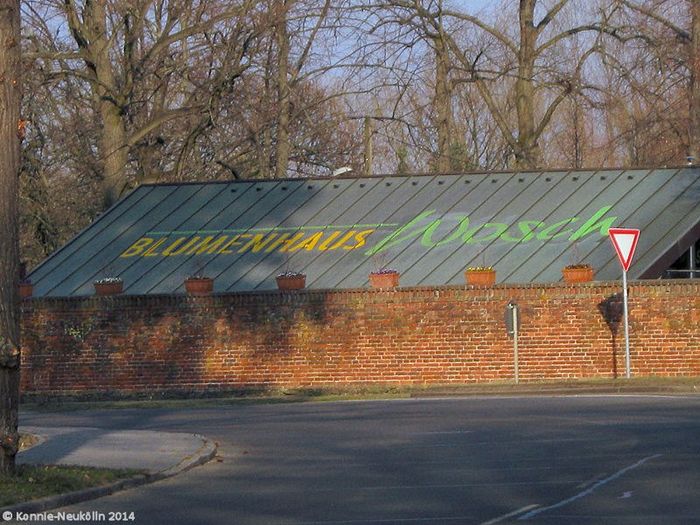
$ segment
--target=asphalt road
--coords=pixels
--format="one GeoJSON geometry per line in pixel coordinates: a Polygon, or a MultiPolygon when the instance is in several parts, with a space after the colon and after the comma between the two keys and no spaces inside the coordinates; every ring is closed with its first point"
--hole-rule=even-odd
{"type": "Polygon", "coordinates": [[[579,397],[469,398],[239,406],[225,408],[178,410],[133,410],[80,411],[62,414],[23,414],[22,424],[197,432],[219,442],[219,459],[165,481],[63,509],[68,511],[133,512],[138,524],[337,524],[478,524],[482,523],[651,524],[700,523],[700,396],[593,396],[579,397]]]}

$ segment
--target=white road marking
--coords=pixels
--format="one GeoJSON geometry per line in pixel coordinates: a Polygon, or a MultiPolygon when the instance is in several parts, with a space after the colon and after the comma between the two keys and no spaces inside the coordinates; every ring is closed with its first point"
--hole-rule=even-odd
{"type": "Polygon", "coordinates": [[[474,519],[474,516],[450,516],[448,517],[407,518],[366,519],[346,520],[341,520],[305,522],[302,522],[297,525],[349,525],[360,524],[405,522],[418,523],[424,522],[433,523],[440,521],[456,521],[459,523],[468,523],[469,521],[474,519]]]}
{"type": "Polygon", "coordinates": [[[580,484],[577,488],[585,488],[602,479],[607,475],[604,473],[599,475],[598,475],[580,484]]]}
{"type": "Polygon", "coordinates": [[[533,510],[524,515],[519,517],[518,520],[527,520],[536,515],[549,510],[562,507],[572,502],[588,495],[595,491],[598,488],[622,476],[627,472],[636,468],[651,460],[662,456],[662,454],[656,454],[642,459],[635,463],[620,470],[608,477],[597,482],[589,488],[569,498],[552,505],[533,510]]]}
{"type": "Polygon", "coordinates": [[[472,433],[475,431],[467,430],[456,430],[454,431],[433,431],[419,432],[409,433],[409,435],[436,435],[457,434],[467,434],[472,433]]]}
{"type": "Polygon", "coordinates": [[[581,482],[578,480],[554,480],[550,481],[514,481],[492,482],[472,482],[448,484],[397,485],[360,486],[356,487],[341,487],[307,488],[304,492],[311,493],[317,493],[340,492],[346,493],[352,491],[356,492],[375,491],[419,490],[434,489],[468,488],[485,487],[500,487],[519,486],[542,485],[554,485],[565,484],[574,485],[581,482]]]}
{"type": "Polygon", "coordinates": [[[618,499],[626,499],[631,497],[633,493],[633,491],[627,491],[623,493],[618,499]]]}
{"type": "Polygon", "coordinates": [[[540,506],[536,504],[532,504],[506,514],[497,517],[491,520],[482,523],[481,525],[493,525],[507,519],[523,513],[540,506]]]}
{"type": "Polygon", "coordinates": [[[471,441],[456,443],[409,443],[392,446],[390,448],[395,451],[398,450],[419,448],[466,447],[488,445],[507,445],[511,444],[515,445],[547,443],[575,443],[579,442],[588,443],[605,442],[610,440],[606,438],[595,439],[587,438],[549,438],[547,439],[535,439],[493,440],[471,441]]]}

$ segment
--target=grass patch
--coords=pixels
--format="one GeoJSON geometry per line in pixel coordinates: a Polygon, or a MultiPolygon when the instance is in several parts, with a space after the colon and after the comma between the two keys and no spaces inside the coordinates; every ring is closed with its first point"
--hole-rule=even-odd
{"type": "Polygon", "coordinates": [[[172,393],[173,397],[106,399],[76,399],[56,397],[49,400],[29,400],[22,403],[21,409],[40,412],[63,412],[94,409],[190,409],[269,404],[337,401],[352,400],[384,400],[442,396],[558,394],[564,393],[579,394],[592,393],[663,393],[700,394],[700,376],[686,377],[634,377],[630,379],[593,378],[552,381],[528,381],[517,384],[507,380],[484,383],[409,385],[366,384],[329,386],[308,388],[295,388],[246,391],[233,393],[221,392],[210,392],[172,393]]]}
{"type": "Polygon", "coordinates": [[[96,400],[77,401],[60,399],[45,403],[29,402],[22,403],[20,409],[38,412],[66,412],[82,410],[121,409],[137,408],[142,409],[193,409],[253,405],[279,404],[328,401],[385,399],[406,398],[410,397],[409,389],[380,388],[360,389],[310,389],[300,388],[274,391],[261,395],[227,395],[223,394],[217,397],[204,397],[161,399],[132,399],[100,401],[96,400]]]}
{"type": "Polygon", "coordinates": [[[124,478],[132,477],[143,472],[135,470],[117,470],[72,466],[50,466],[18,465],[14,476],[8,476],[0,475],[0,507],[11,505],[39,498],[108,484],[124,478]]]}

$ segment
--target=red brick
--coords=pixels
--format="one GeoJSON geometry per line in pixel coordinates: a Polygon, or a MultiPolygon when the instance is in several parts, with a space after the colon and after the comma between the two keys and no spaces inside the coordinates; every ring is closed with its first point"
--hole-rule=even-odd
{"type": "MultiPolygon", "coordinates": [[[[217,295],[193,300],[185,296],[126,296],[108,299],[33,299],[22,302],[23,351],[22,390],[27,393],[43,394],[204,390],[250,387],[296,387],[350,383],[377,384],[404,384],[457,383],[512,380],[512,340],[506,336],[502,318],[507,301],[515,299],[521,307],[520,374],[522,381],[623,376],[624,372],[624,336],[621,322],[615,339],[598,308],[600,301],[620,291],[618,283],[596,283],[577,286],[549,285],[498,286],[486,291],[460,286],[398,289],[390,293],[371,290],[335,291],[308,291],[283,295],[275,293],[217,295]]],[[[637,376],[700,375],[700,284],[693,281],[633,282],[629,290],[633,373],[637,376]]]]}

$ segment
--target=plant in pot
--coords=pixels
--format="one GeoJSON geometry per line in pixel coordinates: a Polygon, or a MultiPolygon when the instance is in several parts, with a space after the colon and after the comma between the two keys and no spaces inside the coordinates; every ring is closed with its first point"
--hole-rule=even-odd
{"type": "Polygon", "coordinates": [[[564,282],[569,283],[578,283],[589,282],[593,280],[594,274],[593,267],[589,264],[571,264],[563,268],[562,271],[564,282]]]}
{"type": "Polygon", "coordinates": [[[594,275],[594,268],[589,264],[582,262],[578,243],[575,243],[573,247],[573,263],[566,266],[562,269],[563,280],[567,283],[580,283],[593,281],[594,275]]]}
{"type": "Polygon", "coordinates": [[[205,295],[210,295],[213,291],[213,287],[214,279],[205,275],[204,270],[205,263],[204,263],[197,266],[196,270],[184,280],[185,289],[188,294],[200,296],[205,295]]]}
{"type": "Polygon", "coordinates": [[[388,267],[385,253],[375,257],[375,268],[369,275],[369,282],[371,287],[379,289],[386,288],[395,288],[399,286],[400,280],[400,273],[398,270],[388,267]]]}
{"type": "Polygon", "coordinates": [[[123,292],[123,281],[121,278],[108,276],[109,277],[104,277],[97,280],[93,283],[96,295],[101,296],[115,295],[123,292]]]}
{"type": "Polygon", "coordinates": [[[279,290],[297,290],[305,288],[306,280],[306,274],[299,272],[290,270],[286,270],[276,276],[276,282],[279,290]]]}
{"type": "Polygon", "coordinates": [[[464,271],[465,280],[468,285],[481,286],[494,286],[496,279],[496,271],[493,266],[488,266],[485,261],[485,254],[482,250],[481,255],[481,265],[469,267],[464,271]]]}
{"type": "Polygon", "coordinates": [[[482,286],[494,286],[496,279],[496,270],[491,266],[476,266],[474,267],[469,267],[465,270],[464,274],[467,285],[482,286]]]}

